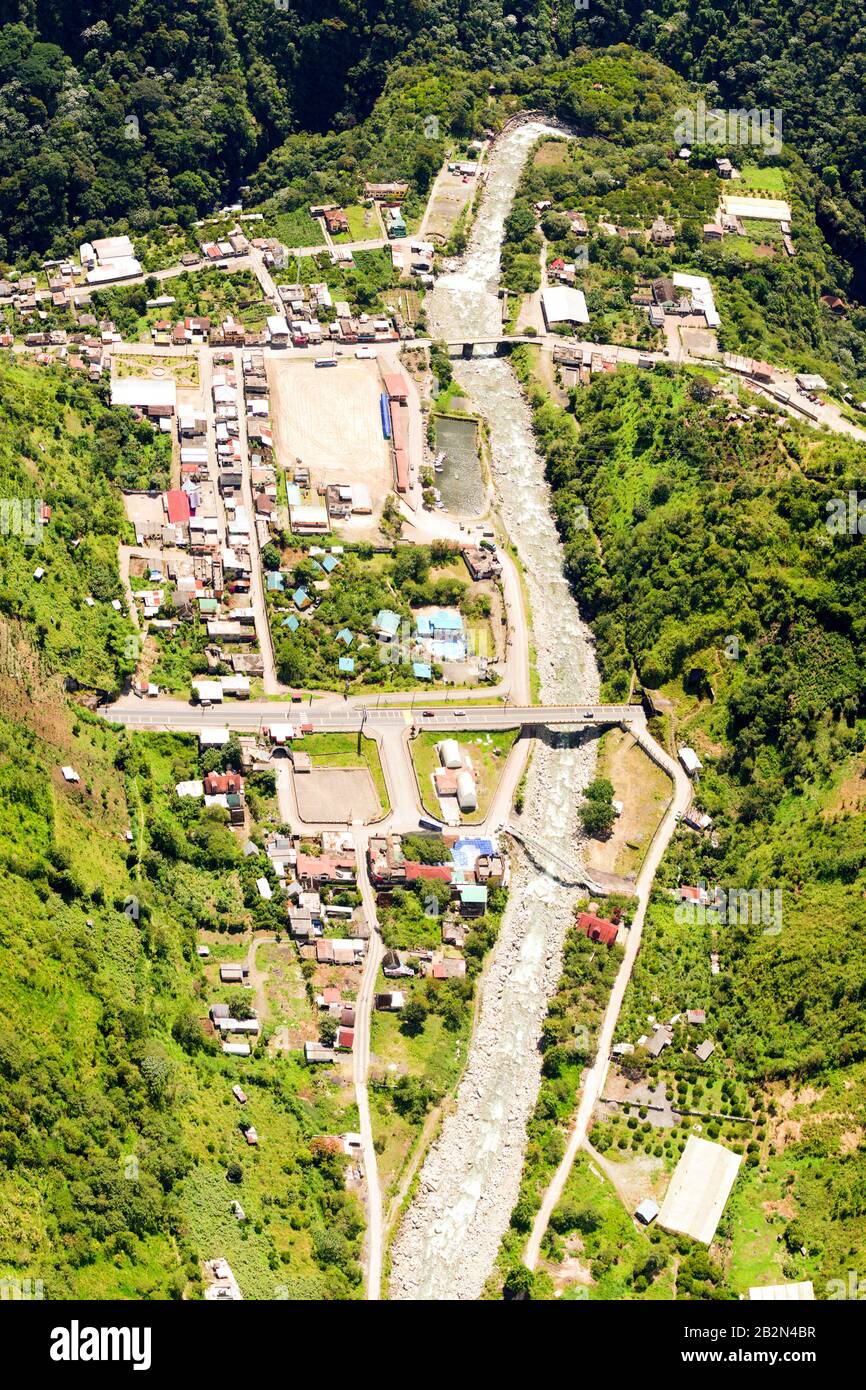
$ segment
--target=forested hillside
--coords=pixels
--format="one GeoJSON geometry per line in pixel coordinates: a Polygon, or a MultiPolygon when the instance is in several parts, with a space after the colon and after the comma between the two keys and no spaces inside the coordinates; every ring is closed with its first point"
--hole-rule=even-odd
{"type": "MultiPolygon", "coordinates": [[[[659,58],[690,80],[705,83],[707,100],[734,107],[780,107],[785,139],[793,142],[816,175],[821,226],[846,259],[860,258],[866,245],[866,185],[864,181],[866,41],[857,8],[835,0],[708,1],[696,7],[679,0],[661,0],[649,10],[637,0],[596,0],[585,10],[566,0],[486,0],[466,6],[458,0],[415,0],[407,5],[359,0],[224,0],[135,0],[130,4],[90,0],[73,7],[50,0],[8,0],[0,6],[0,235],[0,255],[61,248],[72,228],[89,231],[127,217],[133,230],[176,219],[185,224],[231,194],[294,132],[347,131],[366,119],[396,68],[429,65],[437,72],[453,68],[455,92],[481,78],[479,92],[508,73],[514,90],[520,93],[524,71],[541,62],[545,68],[576,49],[595,49],[625,41],[659,58]]],[[[419,128],[412,146],[428,138],[419,128]]]]}
{"type": "Polygon", "coordinates": [[[135,665],[127,645],[132,632],[129,620],[111,605],[123,599],[116,548],[126,526],[118,487],[166,486],[171,446],[146,423],[136,423],[130,411],[112,410],[106,403],[105,390],[59,368],[45,370],[4,361],[0,366],[0,480],[3,511],[0,532],[0,615],[23,624],[32,647],[50,666],[83,687],[115,693],[135,665]]]}
{"type": "MultiPolygon", "coordinates": [[[[704,764],[694,798],[712,817],[712,829],[700,835],[681,826],[667,850],[653,892],[638,958],[617,1027],[617,1040],[638,1042],[650,1018],[678,1018],[685,1007],[706,1011],[702,1031],[716,1047],[711,1066],[700,1066],[686,1037],[678,1034],[669,1059],[653,1059],[639,1044],[628,1063],[632,1077],[661,1080],[698,1109],[721,1080],[729,1088],[726,1110],[741,1115],[748,1094],[755,1128],[727,1135],[746,1158],[730,1209],[718,1231],[712,1275],[724,1297],[741,1293],[770,1267],[787,1280],[814,1278],[816,1291],[861,1258],[866,1244],[866,1167],[861,1125],[866,1035],[862,1002],[866,996],[866,682],[864,678],[866,545],[847,498],[864,490],[866,455],[863,446],[809,432],[716,372],[624,369],[574,393],[567,409],[555,402],[535,373],[535,349],[520,348],[514,362],[529,390],[536,435],[545,457],[569,575],[584,614],[591,619],[607,694],[624,696],[633,671],[660,711],[650,727],[671,750],[690,744],[704,764]],[[730,892],[774,893],[774,921],[675,912],[677,885],[701,883],[730,892]],[[839,509],[834,499],[845,499],[845,524],[828,525],[839,509]]],[[[669,1134],[630,1118],[624,1132],[597,1124],[592,1142],[673,1162],[679,1152],[669,1134]]],[[[714,1297],[704,1285],[685,1296],[714,1297]]]]}
{"type": "MultiPolygon", "coordinates": [[[[793,919],[781,943],[733,938],[742,966],[719,990],[730,989],[728,1022],[750,1075],[784,1075],[866,1056],[866,1031],[862,1021],[864,912],[857,886],[866,870],[861,783],[866,739],[866,683],[864,679],[866,546],[856,524],[840,533],[827,527],[834,500],[863,490],[866,467],[862,445],[818,436],[765,408],[749,417],[733,397],[703,376],[662,367],[651,374],[623,370],[575,396],[572,412],[555,405],[540,385],[530,386],[535,429],[545,453],[570,578],[597,636],[601,669],[610,698],[625,696],[633,668],[644,687],[662,692],[674,711],[677,739],[694,745],[705,764],[699,798],[716,822],[715,842],[686,834],[675,855],[685,879],[785,887],[793,919]],[[834,922],[833,952],[827,954],[819,922],[834,922]],[[840,800],[836,790],[848,778],[855,795],[840,800]]],[[[531,374],[525,348],[519,350],[521,375],[531,374]]]]}

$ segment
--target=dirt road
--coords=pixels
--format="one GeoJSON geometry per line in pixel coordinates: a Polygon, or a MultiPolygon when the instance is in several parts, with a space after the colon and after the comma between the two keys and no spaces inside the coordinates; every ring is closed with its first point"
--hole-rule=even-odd
{"type": "Polygon", "coordinates": [[[383,1226],[382,1197],[373,1137],[368,1088],[371,1019],[376,980],[385,948],[379,933],[375,897],[367,874],[366,857],[368,837],[361,827],[357,827],[354,836],[358,869],[358,883],[365,915],[371,929],[362,977],[355,1003],[355,1044],[353,1054],[353,1073],[367,1194],[367,1233],[366,1238],[367,1300],[374,1301],[380,1299],[383,1261],[383,1226]]]}
{"type": "Polygon", "coordinates": [[[553,1211],[561,1197],[576,1154],[586,1138],[596,1103],[602,1093],[609,1066],[612,1042],[627,985],[639,950],[646,909],[654,877],[676,827],[678,818],[688,807],[692,794],[692,786],[686,774],[644,729],[637,733],[637,740],[648,754],[669,774],[675,786],[672,800],[648,850],[636,882],[638,905],[630,929],[624,957],[608,1001],[598,1039],[596,1057],[591,1067],[584,1072],[577,1111],[564,1156],[545,1194],[524,1253],[524,1263],[531,1269],[537,1268],[541,1242],[553,1211]]]}

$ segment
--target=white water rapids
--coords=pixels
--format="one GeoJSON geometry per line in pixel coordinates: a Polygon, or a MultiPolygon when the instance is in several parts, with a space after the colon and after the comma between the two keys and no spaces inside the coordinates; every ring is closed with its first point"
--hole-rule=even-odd
{"type": "MultiPolygon", "coordinates": [[[[521,857],[512,874],[509,902],[485,977],[478,1026],[454,1108],[423,1165],[418,1190],[393,1244],[390,1296],[397,1299],[476,1299],[481,1293],[518,1194],[528,1120],[540,1082],[539,1038],[548,1000],[560,973],[562,944],[578,893],[539,873],[521,857]]],[[[542,700],[546,703],[590,703],[598,698],[598,679],[593,648],[563,574],[562,555],[541,460],[535,450],[528,407],[507,360],[490,357],[457,363],[455,373],[489,426],[497,509],[518,551],[525,575],[542,700]]],[[[449,340],[497,337],[502,323],[497,287],[503,227],[528,150],[546,127],[533,122],[511,128],[498,141],[492,154],[483,205],[460,271],[440,278],[427,301],[427,315],[436,336],[449,340]]],[[[595,772],[595,744],[560,749],[539,741],[529,770],[521,826],[577,864],[581,855],[576,813],[581,791],[595,772]]]]}

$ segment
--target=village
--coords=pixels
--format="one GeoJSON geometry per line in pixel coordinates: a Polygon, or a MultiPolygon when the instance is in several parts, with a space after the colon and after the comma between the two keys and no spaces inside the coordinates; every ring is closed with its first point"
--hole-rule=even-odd
{"type": "MultiPolygon", "coordinates": [[[[326,278],[301,281],[280,238],[256,236],[241,203],[224,210],[227,230],[183,255],[177,274],[213,273],[255,281],[257,327],[233,315],[173,314],[172,275],[163,272],[141,336],[130,339],[89,311],[93,292],[146,280],[129,235],[82,244],[78,260],[46,264],[47,290],[30,275],[0,284],[0,312],[11,312],[0,346],[105,382],[110,402],[164,442],[167,474],[156,487],[123,490],[129,534],[118,555],[131,623],[134,673],[119,700],[101,711],[141,735],[170,730],[182,743],[188,775],[159,789],[174,816],[214,812],[242,853],[244,931],[201,930],[203,1031],[230,1063],[238,1132],[252,1151],[270,1142],[251,1084],[257,1058],[300,1056],[313,1077],[327,1074],[355,1102],[359,1128],[319,1137],[347,1159],[346,1186],[363,1197],[368,1223],[368,1289],[378,1297],[387,1224],[379,1181],[393,1206],[422,1152],[417,1146],[433,1090],[417,1118],[394,1117],[393,1090],[407,1080],[423,1092],[433,1068],[425,1044],[442,1028],[440,1103],[457,1084],[476,1025],[475,989],[513,887],[512,846],[520,843],[546,877],[564,872],[541,832],[516,828],[512,817],[537,731],[523,577],[500,519],[479,425],[474,426],[481,505],[452,511],[443,500],[446,452],[436,446],[437,352],[423,321],[424,296],[448,266],[446,229],[484,185],[486,142],[471,160],[446,160],[416,233],[400,212],[409,184],[367,184],[361,208],[315,205],[308,212],[322,239],[302,249],[327,258],[343,286],[366,254],[387,255],[389,287],[368,310],[326,278]],[[34,327],[52,312],[72,314],[75,328],[34,327]]],[[[742,1162],[735,1148],[756,1117],[727,1110],[716,1039],[701,1001],[685,996],[671,1013],[648,1014],[614,1042],[618,1013],[606,1014],[585,1091],[590,1150],[611,1180],[603,1149],[621,1141],[635,1108],[648,1136],[700,1115],[698,1130],[683,1134],[667,1191],[660,1169],[646,1190],[616,1189],[638,1229],[657,1225],[710,1245],[742,1162]],[[668,1059],[675,1055],[712,1076],[712,1109],[692,1079],[683,1086],[668,1059]]],[[[710,276],[675,269],[636,287],[631,303],[651,337],[646,346],[578,340],[592,320],[579,279],[591,223],[580,211],[567,212],[570,259],[542,254],[542,286],[513,304],[502,336],[540,345],[561,391],[623,367],[706,362],[729,373],[716,389],[738,414],[737,378],[787,412],[844,427],[821,402],[822,379],[717,350],[721,321],[710,276]]],[[[682,741],[665,755],[645,727],[657,710],[650,691],[632,709],[573,706],[566,730],[601,724],[630,737],[659,768],[664,788],[636,830],[636,796],[611,802],[610,854],[591,844],[568,930],[616,965],[634,962],[651,882],[665,842],[678,828],[711,837],[713,820],[700,808],[700,757],[682,741]]],[[[702,241],[743,236],[750,219],[777,221],[787,256],[796,254],[788,203],[723,194],[702,241]]],[[[676,232],[660,213],[646,231],[598,221],[601,235],[671,248],[676,232]]],[[[243,1297],[228,1260],[214,1250],[206,1298],[243,1297]]],[[[445,355],[472,357],[473,342],[444,346],[445,355]]],[[[721,969],[717,950],[707,953],[707,977],[721,969]]],[[[681,886],[678,901],[690,904],[702,890],[681,886]]],[[[534,204],[539,229],[551,203],[534,204]]]]}

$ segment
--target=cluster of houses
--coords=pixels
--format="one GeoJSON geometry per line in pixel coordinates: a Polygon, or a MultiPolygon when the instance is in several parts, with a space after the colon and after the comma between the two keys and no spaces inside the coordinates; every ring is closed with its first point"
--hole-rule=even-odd
{"type": "MultiPolygon", "coordinates": [[[[554,347],[554,363],[574,373],[576,382],[582,385],[589,385],[593,377],[602,374],[614,374],[619,366],[616,353],[608,349],[592,348],[576,348],[566,345],[554,347]]],[[[638,366],[652,368],[654,364],[651,356],[641,356],[638,366]]]]}
{"type": "Polygon", "coordinates": [[[426,680],[432,679],[432,662],[463,664],[469,655],[469,643],[463,617],[456,608],[431,608],[417,611],[414,627],[396,611],[388,609],[379,610],[373,622],[373,632],[380,644],[389,645],[399,641],[412,665],[413,673],[417,679],[426,680]]]}
{"type": "Polygon", "coordinates": [[[243,389],[245,405],[245,428],[250,464],[250,472],[256,533],[260,547],[266,546],[278,525],[277,506],[277,486],[274,445],[270,412],[269,390],[263,352],[259,350],[246,353],[242,358],[243,389]]]}
{"type": "MultiPolygon", "coordinates": [[[[35,360],[44,366],[53,362],[62,363],[72,370],[85,373],[92,382],[99,382],[110,369],[110,358],[106,350],[107,345],[116,339],[113,323],[107,322],[99,326],[99,335],[88,333],[85,328],[70,333],[61,329],[28,332],[25,336],[25,347],[36,348],[35,360]]],[[[11,347],[14,339],[12,334],[0,331],[0,346],[11,347]]]]}
{"type": "Polygon", "coordinates": [[[674,272],[672,276],[659,276],[650,285],[639,288],[632,297],[632,302],[640,307],[646,308],[650,324],[654,328],[663,328],[666,316],[670,315],[681,318],[702,318],[708,328],[717,329],[722,323],[715,305],[712,287],[707,277],[678,272],[674,272]]]}
{"type": "Polygon", "coordinates": [[[211,771],[202,778],[189,780],[178,783],[175,790],[178,797],[201,801],[205,807],[217,806],[227,810],[231,827],[243,827],[245,819],[244,779],[240,773],[230,770],[223,773],[211,771]]]}
{"type": "Polygon", "coordinates": [[[71,260],[48,260],[41,265],[48,281],[48,293],[37,290],[37,276],[28,274],[8,279],[0,279],[0,304],[11,306],[24,322],[35,315],[43,318],[47,316],[39,306],[49,298],[53,309],[64,309],[68,302],[68,292],[75,287],[75,270],[71,260]]]}
{"type": "MultiPolygon", "coordinates": [[[[267,542],[277,493],[265,376],[261,354],[243,358],[244,390],[240,391],[232,356],[215,356],[211,387],[215,429],[216,477],[212,477],[207,440],[208,414],[182,404],[176,418],[180,460],[180,486],[163,493],[158,515],[141,506],[135,511],[136,543],[143,547],[156,541],[164,550],[163,565],[173,586],[171,615],[159,617],[163,596],[159,588],[139,594],[144,603],[144,616],[154,630],[171,630],[182,620],[206,623],[208,643],[205,649],[208,677],[222,672],[221,679],[197,681],[196,697],[204,703],[217,703],[227,696],[244,697],[250,694],[250,678],[262,674],[262,658],[256,646],[255,613],[249,602],[252,567],[252,527],[261,545],[267,542]],[[254,503],[252,516],[242,498],[243,446],[240,428],[245,425],[250,452],[254,503]],[[225,676],[226,665],[234,674],[225,676]],[[243,402],[248,412],[244,421],[243,402]]],[[[171,378],[116,378],[112,383],[112,403],[129,405],[169,430],[177,407],[175,381],[171,378]]],[[[152,568],[147,577],[157,587],[164,582],[162,568],[152,568]]]]}
{"type": "Polygon", "coordinates": [[[507,883],[507,862],[490,839],[484,838],[468,838],[446,830],[443,838],[451,856],[446,863],[428,864],[406,858],[402,837],[395,833],[370,838],[367,857],[370,880],[377,893],[389,893],[395,889],[436,881],[448,885],[450,905],[443,918],[443,940],[451,944],[463,944],[451,939],[466,931],[459,920],[483,916],[487,910],[489,889],[507,883]]]}
{"type": "Polygon", "coordinates": [[[284,311],[268,316],[266,342],[273,348],[318,346],[322,344],[339,345],[374,345],[398,340],[399,334],[391,318],[383,315],[353,314],[348,300],[334,300],[328,285],[324,281],[307,284],[291,283],[278,285],[278,293],[284,311]]]}
{"type": "Polygon", "coordinates": [[[715,1051],[716,1045],[712,1038],[706,1036],[706,1011],[699,1008],[691,1008],[682,1013],[677,1013],[665,1022],[660,1022],[651,1014],[647,1020],[652,1031],[639,1037],[636,1044],[621,1041],[612,1047],[613,1056],[625,1056],[634,1053],[636,1047],[642,1048],[653,1058],[659,1058],[665,1050],[673,1044],[676,1026],[683,1023],[699,1030],[698,1035],[702,1040],[691,1050],[700,1063],[706,1063],[715,1051]]]}
{"type": "Polygon", "coordinates": [[[201,243],[201,253],[205,262],[209,264],[218,264],[223,261],[243,256],[248,255],[250,250],[250,242],[236,223],[227,236],[218,242],[206,241],[201,243]]]}

